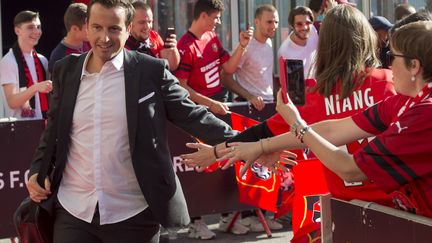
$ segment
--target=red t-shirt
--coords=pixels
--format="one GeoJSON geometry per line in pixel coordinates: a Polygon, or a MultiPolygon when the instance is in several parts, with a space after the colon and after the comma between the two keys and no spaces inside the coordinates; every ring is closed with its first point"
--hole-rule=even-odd
{"type": "Polygon", "coordinates": [[[391,97],[359,114],[353,116],[354,122],[362,129],[377,136],[369,144],[354,154],[354,159],[361,170],[381,188],[392,195],[396,204],[399,208],[425,216],[432,217],[432,139],[432,98],[428,98],[411,107],[404,113],[400,113],[400,109],[410,97],[400,95],[391,97]],[[399,118],[396,117],[401,114],[399,118]]]}
{"type": "MultiPolygon", "coordinates": [[[[344,118],[353,115],[370,107],[387,97],[392,96],[396,94],[392,80],[392,71],[385,69],[373,69],[371,73],[357,89],[347,98],[340,100],[336,90],[329,97],[325,97],[315,92],[306,94],[306,104],[298,108],[302,117],[309,125],[323,120],[344,118]]],[[[349,183],[345,182],[324,166],[324,170],[331,194],[335,197],[346,200],[357,199],[368,201],[373,201],[385,205],[393,205],[390,196],[369,181],[354,183],[349,183]]],[[[279,114],[276,114],[265,122],[273,134],[277,135],[289,131],[289,126],[279,114]]],[[[368,143],[366,140],[361,140],[346,145],[346,149],[349,153],[353,153],[368,143]]],[[[309,153],[309,157],[314,156],[309,153]]]]}
{"type": "Polygon", "coordinates": [[[181,59],[178,68],[175,72],[176,77],[180,79],[186,79],[188,84],[192,89],[201,94],[210,97],[222,91],[220,76],[221,67],[230,57],[227,51],[224,50],[215,32],[210,31],[203,34],[200,40],[192,33],[188,31],[182,36],[178,42],[177,47],[179,51],[181,59]]]}
{"type": "Polygon", "coordinates": [[[145,53],[154,57],[159,58],[160,58],[160,52],[164,47],[164,42],[160,36],[156,31],[152,30],[149,32],[149,36],[147,40],[143,42],[136,40],[131,34],[125,44],[125,48],[129,50],[134,50],[145,53]]]}

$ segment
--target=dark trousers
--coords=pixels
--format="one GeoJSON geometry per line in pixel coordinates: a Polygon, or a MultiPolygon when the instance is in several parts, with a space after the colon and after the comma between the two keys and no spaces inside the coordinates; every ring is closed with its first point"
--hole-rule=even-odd
{"type": "Polygon", "coordinates": [[[160,227],[158,222],[156,222],[149,208],[138,214],[126,220],[112,224],[100,225],[99,214],[97,209],[91,223],[87,223],[69,214],[57,201],[56,205],[54,229],[54,243],[111,243],[128,242],[159,243],[160,227]]]}

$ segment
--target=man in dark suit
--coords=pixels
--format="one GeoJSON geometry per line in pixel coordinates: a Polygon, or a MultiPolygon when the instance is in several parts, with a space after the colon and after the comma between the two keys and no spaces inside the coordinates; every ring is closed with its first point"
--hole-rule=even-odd
{"type": "Polygon", "coordinates": [[[186,225],[189,221],[186,203],[180,184],[172,168],[165,127],[167,121],[171,121],[179,127],[208,143],[220,142],[234,135],[229,126],[216,118],[204,108],[196,105],[188,99],[188,92],[180,86],[177,80],[167,69],[164,62],[136,52],[127,51],[123,47],[128,37],[128,27],[133,16],[133,8],[128,0],[92,0],[88,6],[88,35],[92,50],[80,56],[70,56],[56,63],[53,74],[54,89],[51,98],[48,122],[30,169],[28,188],[32,200],[38,202],[55,216],[54,231],[54,242],[159,242],[159,224],[168,227],[186,225]],[[35,180],[44,156],[53,159],[52,176],[45,181],[45,189],[39,186],[35,180]]]}

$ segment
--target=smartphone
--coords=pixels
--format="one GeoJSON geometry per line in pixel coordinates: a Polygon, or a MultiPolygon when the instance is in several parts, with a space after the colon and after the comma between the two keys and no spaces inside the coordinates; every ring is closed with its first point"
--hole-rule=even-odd
{"type": "Polygon", "coordinates": [[[171,34],[175,34],[175,28],[173,27],[168,27],[166,32],[166,36],[167,38],[170,37],[171,34]]]}
{"type": "MultiPolygon", "coordinates": [[[[175,34],[175,28],[173,27],[168,27],[166,31],[166,36],[165,41],[166,43],[166,39],[172,35],[170,34],[175,34]]],[[[167,47],[166,45],[165,47],[167,47]]]]}
{"type": "Polygon", "coordinates": [[[294,59],[283,59],[281,56],[280,61],[280,82],[282,91],[282,95],[284,103],[288,102],[287,94],[292,101],[295,105],[300,106],[305,104],[305,85],[304,74],[303,61],[294,59]]]}

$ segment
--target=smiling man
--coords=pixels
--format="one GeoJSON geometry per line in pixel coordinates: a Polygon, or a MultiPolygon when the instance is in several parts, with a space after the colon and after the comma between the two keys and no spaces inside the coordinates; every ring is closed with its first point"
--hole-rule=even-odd
{"type": "Polygon", "coordinates": [[[0,84],[3,88],[5,101],[5,117],[13,117],[21,119],[30,118],[42,119],[48,109],[48,100],[46,94],[52,90],[52,81],[46,79],[50,76],[47,69],[48,65],[48,60],[43,56],[37,53],[34,48],[37,44],[42,34],[41,22],[39,18],[39,13],[26,10],[18,13],[14,19],[14,29],[17,36],[17,41],[5,56],[0,60],[0,84]]]}
{"type": "Polygon", "coordinates": [[[153,28],[153,13],[150,6],[142,1],[135,1],[133,4],[135,11],[133,20],[131,24],[130,35],[126,43],[125,47],[130,50],[136,50],[147,54],[157,58],[161,58],[167,60],[171,71],[176,70],[180,60],[180,56],[176,46],[177,45],[176,36],[175,34],[170,34],[164,41],[158,33],[153,28]]]}
{"type": "Polygon", "coordinates": [[[187,207],[180,183],[173,170],[172,159],[168,146],[166,128],[168,121],[181,128],[195,137],[213,144],[234,136],[231,128],[201,106],[198,106],[188,99],[188,93],[168,70],[165,62],[141,53],[123,49],[128,36],[128,29],[132,20],[134,9],[128,0],[92,0],[88,6],[88,37],[92,50],[79,56],[70,55],[55,64],[53,75],[54,88],[51,100],[47,126],[33,160],[29,175],[28,190],[32,200],[39,203],[55,217],[54,228],[54,243],[76,243],[159,242],[159,229],[162,224],[165,228],[188,225],[189,221],[187,207]],[[52,161],[52,176],[47,179],[43,189],[35,181],[44,157],[52,161]]]}
{"type": "Polygon", "coordinates": [[[290,34],[286,40],[282,43],[278,51],[278,57],[282,57],[288,59],[297,59],[303,61],[304,69],[304,77],[311,77],[314,75],[310,70],[312,66],[312,62],[315,55],[318,42],[318,36],[316,31],[313,25],[314,17],[312,11],[308,7],[300,6],[291,10],[290,14],[288,19],[289,25],[292,30],[290,34]]]}

